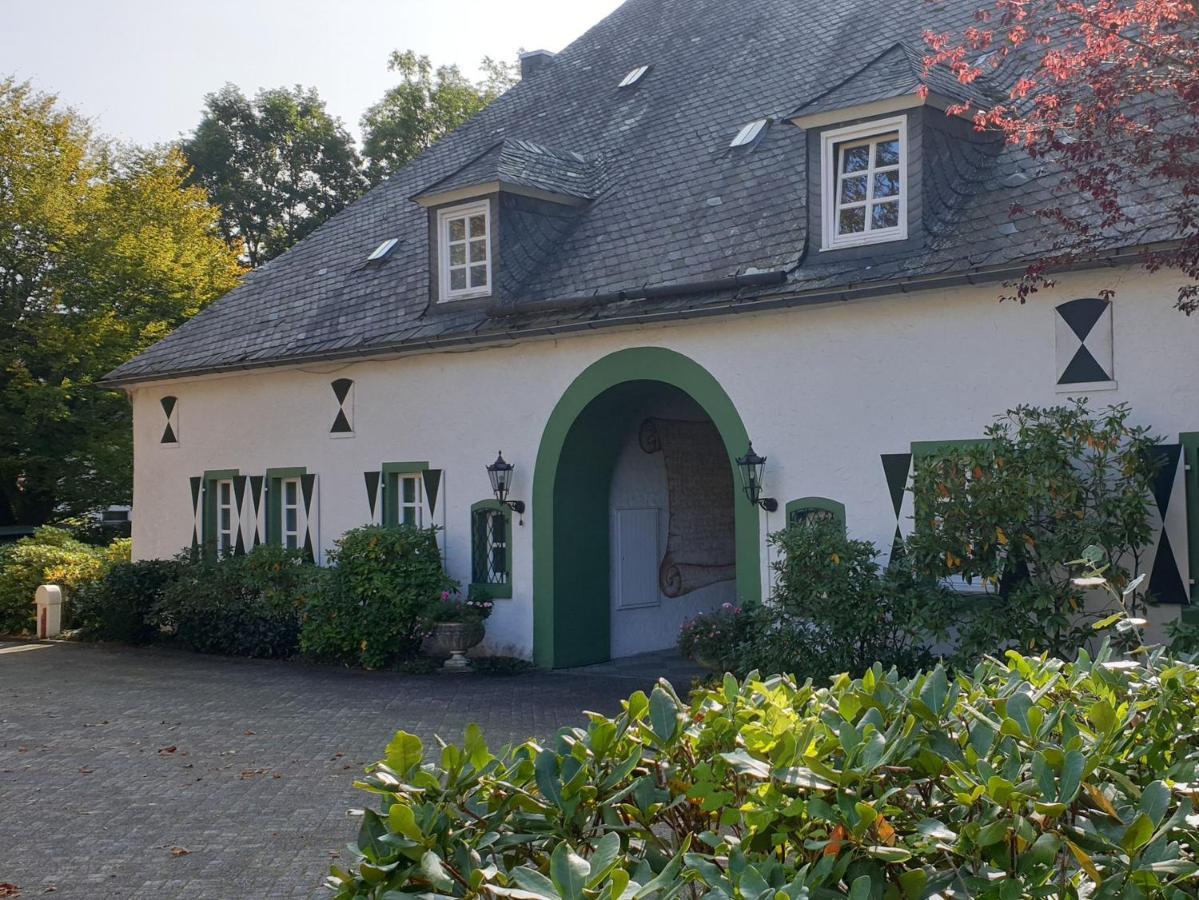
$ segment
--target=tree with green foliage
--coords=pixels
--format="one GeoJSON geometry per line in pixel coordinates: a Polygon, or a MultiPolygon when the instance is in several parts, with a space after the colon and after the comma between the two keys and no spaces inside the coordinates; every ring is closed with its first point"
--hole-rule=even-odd
{"type": "Polygon", "coordinates": [[[250,101],[237,86],[230,84],[206,96],[204,116],[193,134],[182,142],[181,150],[193,168],[192,182],[203,187],[220,210],[220,228],[229,244],[237,249],[252,268],[280,254],[358,197],[366,185],[352,137],[337,118],[330,115],[315,88],[299,87],[262,90],[250,101]]]}
{"type": "Polygon", "coordinates": [[[401,82],[387,91],[381,100],[369,108],[362,118],[364,156],[368,158],[367,175],[372,183],[378,183],[492,102],[518,80],[516,65],[485,57],[482,62],[483,78],[476,82],[466,77],[456,65],[443,65],[434,69],[429,57],[408,51],[393,51],[388,68],[401,76],[401,82]]]}
{"type": "Polygon", "coordinates": [[[183,158],[171,150],[142,151],[114,146],[95,138],[85,120],[25,83],[0,78],[0,524],[39,524],[131,499],[131,432],[129,404],[122,393],[96,384],[106,373],[150,345],[235,284],[242,271],[217,232],[217,217],[202,190],[186,187],[187,169],[183,158]]]}
{"type": "Polygon", "coordinates": [[[1070,406],[1044,408],[1021,406],[1010,411],[987,430],[987,441],[965,446],[953,445],[917,460],[912,486],[915,503],[915,531],[906,548],[916,569],[932,577],[955,576],[984,587],[994,596],[965,604],[959,629],[960,651],[966,659],[1009,648],[1070,658],[1094,635],[1091,623],[1106,611],[1087,607],[1085,591],[1073,582],[1075,560],[1092,544],[1112,563],[1106,578],[1121,591],[1141,568],[1142,555],[1151,540],[1150,507],[1156,463],[1153,448],[1157,442],[1145,428],[1131,424],[1131,409],[1126,404],[1093,413],[1081,399],[1070,406]]]}

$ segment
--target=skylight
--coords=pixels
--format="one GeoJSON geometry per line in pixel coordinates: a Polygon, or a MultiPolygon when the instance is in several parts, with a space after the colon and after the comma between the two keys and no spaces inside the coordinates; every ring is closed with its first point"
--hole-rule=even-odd
{"type": "Polygon", "coordinates": [[[385,241],[378,246],[367,258],[367,262],[377,261],[386,257],[394,248],[398,242],[398,238],[393,238],[385,241]]]}
{"type": "Polygon", "coordinates": [[[748,145],[758,138],[767,124],[767,119],[760,119],[750,122],[743,126],[730,143],[729,147],[739,147],[748,145]]]}
{"type": "Polygon", "coordinates": [[[624,88],[632,86],[642,78],[649,69],[649,65],[643,65],[630,71],[618,85],[619,88],[624,88]]]}

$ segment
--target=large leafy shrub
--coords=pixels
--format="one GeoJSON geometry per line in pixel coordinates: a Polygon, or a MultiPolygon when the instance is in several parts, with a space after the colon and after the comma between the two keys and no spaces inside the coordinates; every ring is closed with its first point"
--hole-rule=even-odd
{"type": "Polygon", "coordinates": [[[780,898],[1069,897],[1193,898],[1199,828],[1196,803],[1199,750],[1192,727],[1199,710],[1199,668],[1153,656],[1141,664],[1113,661],[1105,647],[1093,661],[1083,652],[1075,663],[1009,655],[951,679],[941,667],[907,680],[876,665],[855,681],[843,675],[820,689],[782,676],[740,682],[731,676],[683,704],[664,681],[647,697],[638,691],[613,719],[592,713],[587,727],[563,728],[554,739],[492,754],[473,725],[462,746],[446,745],[430,760],[417,737],[400,732],[359,786],[377,797],[379,808],[365,810],[349,867],[332,869],[331,885],[341,900],[408,896],[550,898],[685,897],[780,898]]]}
{"type": "Polygon", "coordinates": [[[1071,583],[1070,563],[1084,546],[1097,545],[1113,563],[1107,578],[1120,590],[1140,568],[1140,557],[1152,537],[1149,520],[1150,489],[1155,470],[1154,440],[1145,429],[1129,424],[1130,410],[1125,404],[1093,414],[1081,400],[1072,406],[1041,408],[1022,406],[1010,411],[987,430],[987,442],[969,446],[950,446],[917,460],[913,482],[916,522],[908,550],[918,569],[933,577],[955,576],[985,586],[1003,602],[978,604],[961,622],[959,636],[965,657],[1011,647],[1069,657],[1091,638],[1091,622],[1112,610],[1086,607],[1083,590],[1071,583]]]}
{"type": "Polygon", "coordinates": [[[47,526],[39,529],[32,535],[0,547],[0,633],[13,633],[36,630],[34,596],[38,585],[52,583],[63,587],[65,614],[69,616],[73,593],[83,585],[101,578],[112,563],[129,558],[130,542],[126,539],[120,539],[107,546],[94,546],[78,541],[68,530],[47,526]]]}
{"type": "Polygon", "coordinates": [[[157,622],[166,628],[178,645],[201,652],[254,657],[288,657],[297,653],[302,614],[321,576],[320,570],[305,561],[301,553],[263,544],[247,554],[216,559],[198,559],[184,566],[179,578],[165,585],[157,612],[157,622]]]}
{"type": "Polygon", "coordinates": [[[771,543],[780,552],[773,566],[776,576],[770,603],[751,609],[745,635],[736,650],[734,671],[780,671],[823,679],[840,672],[862,672],[876,662],[910,673],[931,661],[927,647],[943,633],[948,618],[946,593],[933,579],[917,577],[903,564],[880,569],[878,551],[871,542],[848,538],[837,522],[813,522],[793,525],[771,536],[771,543]]]}
{"type": "Polygon", "coordinates": [[[182,559],[168,560],[153,560],[118,563],[112,566],[104,577],[81,588],[75,596],[72,606],[72,625],[79,629],[81,637],[88,640],[116,641],[138,644],[150,642],[159,635],[159,613],[166,589],[183,575],[185,563],[182,559]]]}
{"type": "Polygon", "coordinates": [[[304,655],[376,668],[416,654],[426,633],[428,608],[445,592],[458,586],[445,575],[434,530],[402,526],[365,526],[345,532],[328,556],[333,565],[330,575],[312,597],[304,617],[301,645],[304,655]]]}

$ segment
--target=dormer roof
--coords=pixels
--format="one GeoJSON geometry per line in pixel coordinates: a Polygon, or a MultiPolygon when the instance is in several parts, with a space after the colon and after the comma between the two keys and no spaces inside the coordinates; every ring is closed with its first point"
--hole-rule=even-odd
{"type": "Polygon", "coordinates": [[[526,140],[510,139],[499,141],[455,171],[429,185],[411,198],[422,206],[432,206],[502,190],[577,206],[595,198],[598,191],[601,168],[595,161],[577,153],[551,149],[526,140]]]}
{"type": "Polygon", "coordinates": [[[892,113],[900,109],[928,104],[943,109],[966,101],[976,108],[989,108],[1003,97],[984,75],[969,84],[962,84],[946,66],[935,66],[926,76],[923,70],[924,48],[900,41],[892,44],[874,58],[792,112],[791,121],[802,127],[808,128],[844,122],[867,115],[892,113]],[[928,95],[922,96],[922,86],[928,86],[928,95]]]}

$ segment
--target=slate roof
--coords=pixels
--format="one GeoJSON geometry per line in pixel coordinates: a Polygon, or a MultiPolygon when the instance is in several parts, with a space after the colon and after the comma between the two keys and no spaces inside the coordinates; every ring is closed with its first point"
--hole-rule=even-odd
{"type": "MultiPolygon", "coordinates": [[[[248,274],[238,287],[109,377],[119,383],[204,372],[503,340],[531,334],[759,308],[764,304],[840,298],[857,291],[1015,266],[1045,250],[1050,237],[1030,213],[1011,218],[1014,202],[1032,210],[1052,197],[1055,175],[1014,149],[983,141],[963,148],[934,132],[925,142],[924,216],[928,239],[919,251],[870,257],[816,253],[820,235],[808,235],[805,133],[783,119],[862,72],[859,85],[885,72],[909,73],[924,30],[960,29],[972,23],[979,0],[897,3],[886,0],[629,0],[533,75],[279,257],[248,274]],[[539,258],[537,271],[521,281],[522,303],[498,316],[484,303],[433,303],[429,291],[427,211],[411,199],[434,185],[501,171],[520,178],[531,158],[548,164],[529,180],[562,182],[577,156],[591,166],[588,202],[539,258]],[[745,123],[765,116],[775,121],[751,147],[729,149],[730,139],[745,123]],[[763,271],[785,280],[768,287],[724,280],[717,289],[676,287],[763,271]],[[393,236],[400,242],[384,262],[366,264],[366,256],[393,236]],[[616,87],[627,71],[649,63],[653,68],[631,88],[616,87]],[[604,301],[575,306],[554,301],[589,295],[604,301]]],[[[1137,232],[1112,236],[1113,246],[1126,247],[1164,236],[1149,204],[1137,232]]]]}
{"type": "Polygon", "coordinates": [[[418,198],[460,188],[495,182],[538,189],[550,193],[585,200],[593,199],[598,190],[602,166],[580,154],[553,150],[527,141],[510,139],[498,142],[477,158],[419,193],[418,198]]]}
{"type": "Polygon", "coordinates": [[[1003,98],[1003,91],[991,84],[986,73],[969,84],[962,84],[946,66],[935,66],[925,77],[922,65],[927,48],[900,41],[893,44],[861,68],[795,110],[792,116],[803,116],[847,108],[873,101],[915,94],[922,84],[927,84],[930,90],[957,101],[969,101],[977,108],[988,108],[1003,98]]]}

